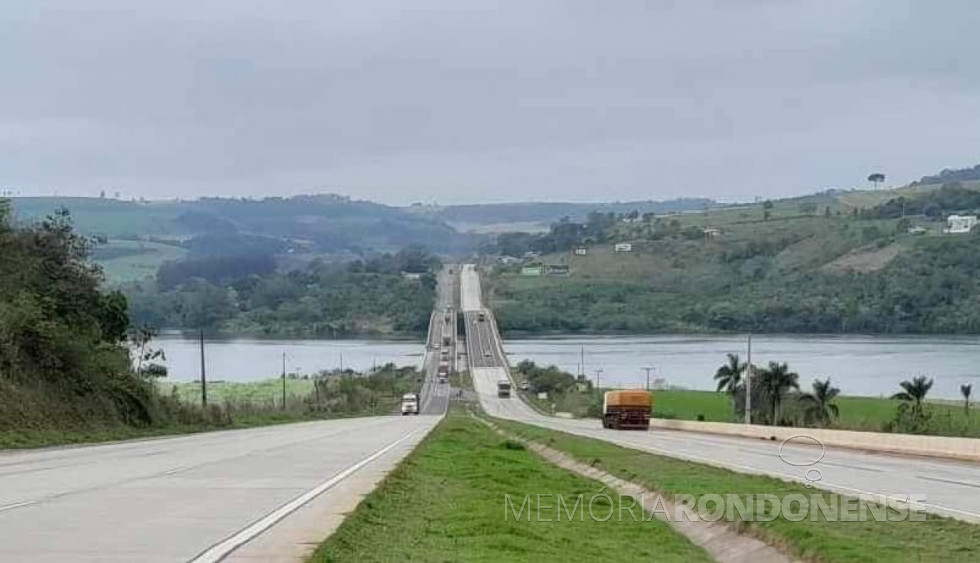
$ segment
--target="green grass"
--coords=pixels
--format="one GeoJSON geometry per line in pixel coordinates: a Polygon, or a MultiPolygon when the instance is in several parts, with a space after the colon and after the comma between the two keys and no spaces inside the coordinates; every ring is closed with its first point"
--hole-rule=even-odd
{"type": "Polygon", "coordinates": [[[698,420],[700,415],[705,421],[716,422],[732,422],[733,418],[731,404],[726,394],[707,391],[675,390],[655,391],[653,411],[655,416],[662,418],[672,418],[688,420],[698,420]]]}
{"type": "MultiPolygon", "coordinates": [[[[617,560],[708,561],[707,554],[659,521],[633,522],[626,515],[623,521],[598,522],[590,520],[587,509],[583,520],[537,521],[537,494],[564,495],[568,500],[581,494],[589,500],[603,485],[556,468],[522,447],[520,443],[504,439],[478,421],[455,410],[358,507],[316,551],[311,561],[538,561],[591,562],[607,560],[615,553],[617,560]],[[526,513],[518,523],[510,513],[505,521],[505,495],[512,495],[518,511],[526,493],[532,495],[529,505],[533,515],[528,523],[526,513]]],[[[541,517],[556,518],[555,500],[555,496],[542,499],[541,517]]],[[[593,510],[601,515],[600,508],[597,502],[593,510]]]]}
{"type": "MultiPolygon", "coordinates": [[[[688,420],[698,420],[698,416],[703,416],[703,420],[711,422],[734,422],[730,399],[725,394],[707,391],[679,390],[655,391],[654,417],[688,420]]],[[[835,400],[839,407],[839,419],[832,424],[831,428],[846,430],[873,431],[883,431],[894,418],[900,401],[884,398],[843,396],[835,400]]],[[[980,437],[980,409],[971,409],[968,418],[960,402],[927,402],[926,409],[932,416],[931,434],[961,436],[980,437]]]]}
{"type": "Polygon", "coordinates": [[[167,261],[182,259],[187,254],[187,250],[176,246],[154,242],[114,239],[104,246],[97,249],[94,260],[101,265],[109,283],[118,283],[143,280],[148,277],[154,278],[160,265],[167,261]],[[105,259],[98,258],[100,251],[105,255],[105,259]]]}
{"type": "MultiPolygon", "coordinates": [[[[816,521],[794,522],[781,518],[768,522],[737,522],[749,532],[772,542],[790,547],[798,557],[823,561],[975,561],[980,559],[980,526],[929,515],[924,521],[876,522],[833,522],[820,518],[816,521]]],[[[671,494],[690,494],[696,497],[706,494],[740,494],[745,499],[748,494],[801,494],[807,497],[822,491],[768,477],[745,475],[722,469],[655,455],[617,446],[603,441],[579,437],[513,422],[496,421],[508,431],[565,452],[580,461],[591,464],[619,477],[642,484],[650,490],[671,494]]],[[[840,495],[821,493],[827,502],[840,495]]]]}
{"type": "MultiPolygon", "coordinates": [[[[280,404],[282,395],[282,381],[278,378],[258,381],[242,382],[214,381],[208,383],[207,390],[209,403],[218,404],[250,402],[259,404],[266,403],[273,403],[280,404]]],[[[195,403],[200,401],[201,393],[200,383],[195,382],[161,382],[159,386],[163,395],[170,395],[175,393],[182,402],[195,403]]],[[[286,385],[287,402],[290,398],[304,398],[313,393],[313,381],[308,379],[292,379],[286,378],[286,385]]]]}

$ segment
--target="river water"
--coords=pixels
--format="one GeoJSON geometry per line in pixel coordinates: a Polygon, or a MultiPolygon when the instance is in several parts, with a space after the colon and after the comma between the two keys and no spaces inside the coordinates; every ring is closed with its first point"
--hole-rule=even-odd
{"type": "MultiPolygon", "coordinates": [[[[936,379],[930,397],[958,399],[960,383],[972,383],[980,390],[980,339],[971,337],[815,336],[763,336],[753,337],[753,364],[764,365],[769,361],[788,362],[790,369],[800,374],[801,385],[807,388],[813,379],[829,377],[847,395],[880,396],[896,393],[900,381],[922,374],[936,379]]],[[[729,351],[746,358],[746,338],[733,336],[665,335],[661,336],[586,336],[509,340],[504,344],[513,365],[526,358],[541,364],[553,364],[572,373],[579,373],[584,350],[584,372],[594,381],[598,369],[601,385],[644,386],[646,365],[652,367],[651,380],[663,379],[665,384],[692,389],[714,389],[712,376],[729,351]]],[[[286,370],[291,373],[312,373],[342,366],[364,371],[377,364],[419,365],[423,348],[423,342],[380,340],[298,340],[232,339],[206,341],[206,362],[209,380],[247,381],[275,377],[282,371],[282,354],[286,353],[286,370]]],[[[170,334],[162,336],[156,343],[165,350],[171,379],[181,381],[197,379],[200,367],[198,341],[170,334]]]]}

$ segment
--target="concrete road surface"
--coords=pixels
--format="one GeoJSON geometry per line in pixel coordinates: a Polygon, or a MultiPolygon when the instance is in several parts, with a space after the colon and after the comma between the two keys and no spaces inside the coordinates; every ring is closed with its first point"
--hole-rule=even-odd
{"type": "Polygon", "coordinates": [[[455,306],[456,282],[457,273],[453,265],[446,265],[437,276],[437,287],[436,306],[431,316],[426,345],[426,350],[422,364],[425,377],[420,393],[421,397],[420,411],[424,414],[444,414],[448,408],[450,389],[449,383],[439,383],[437,371],[445,351],[451,371],[455,371],[457,364],[457,311],[455,306]],[[448,346],[444,344],[444,336],[451,338],[448,346]]]}
{"type": "Polygon", "coordinates": [[[212,561],[231,553],[233,559],[295,560],[322,540],[374,485],[376,481],[414,447],[440,419],[435,416],[400,417],[389,416],[294,424],[103,445],[3,453],[0,457],[0,561],[212,561]]]}
{"type": "MultiPolygon", "coordinates": [[[[876,497],[884,495],[906,498],[910,495],[922,495],[926,499],[919,505],[925,510],[969,521],[980,522],[980,465],[974,463],[870,453],[839,448],[827,448],[824,457],[812,466],[794,466],[783,460],[805,464],[820,457],[820,449],[797,441],[786,444],[780,457],[780,442],[775,442],[688,432],[654,430],[645,432],[608,430],[602,428],[598,420],[570,420],[544,416],[531,409],[521,398],[499,399],[496,394],[496,381],[509,376],[508,365],[493,317],[487,313],[486,322],[471,322],[469,318],[481,309],[478,274],[471,268],[464,268],[461,282],[462,302],[469,307],[466,324],[467,347],[480,358],[474,358],[473,381],[483,408],[491,415],[606,441],[627,447],[727,468],[741,472],[769,475],[792,481],[807,482],[807,470],[815,468],[819,473],[818,487],[850,495],[876,497]]],[[[808,477],[815,480],[818,474],[811,472],[808,477]]]]}

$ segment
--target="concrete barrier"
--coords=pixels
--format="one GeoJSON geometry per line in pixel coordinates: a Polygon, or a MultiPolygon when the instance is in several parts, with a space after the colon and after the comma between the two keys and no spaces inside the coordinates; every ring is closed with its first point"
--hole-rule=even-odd
{"type": "MultiPolygon", "coordinates": [[[[951,437],[835,430],[738,424],[733,423],[703,422],[652,418],[651,429],[674,430],[696,432],[752,438],[781,442],[791,437],[803,435],[815,438],[826,446],[856,449],[868,451],[946,458],[976,462],[980,462],[980,439],[951,437]]],[[[811,441],[800,439],[793,442],[795,444],[812,444],[811,441]]]]}

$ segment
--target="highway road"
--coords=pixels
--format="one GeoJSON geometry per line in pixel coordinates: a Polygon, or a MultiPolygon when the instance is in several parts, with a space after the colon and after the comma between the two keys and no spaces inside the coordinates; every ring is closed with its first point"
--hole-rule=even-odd
{"type": "MultiPolygon", "coordinates": [[[[472,370],[474,385],[483,408],[491,415],[601,440],[644,451],[723,467],[742,472],[769,475],[784,479],[807,483],[807,469],[815,468],[821,474],[816,486],[849,495],[874,498],[889,495],[899,499],[922,494],[926,499],[918,504],[926,511],[980,523],[980,465],[974,463],[871,453],[839,448],[827,448],[824,457],[814,465],[803,467],[790,465],[784,459],[795,462],[808,462],[817,459],[821,451],[813,446],[787,444],[781,457],[778,442],[687,432],[656,430],[645,432],[608,430],[602,428],[598,420],[569,420],[540,415],[519,398],[499,399],[496,395],[496,381],[510,376],[505,354],[494,319],[480,302],[479,276],[472,266],[465,266],[461,276],[461,298],[467,318],[466,335],[468,349],[484,351],[472,370]],[[482,323],[469,321],[469,317],[484,309],[487,320],[482,323]]],[[[811,472],[809,478],[816,478],[818,474],[811,472]]]]}
{"type": "Polygon", "coordinates": [[[448,408],[450,389],[449,383],[438,383],[438,366],[443,361],[449,361],[451,371],[455,370],[457,359],[457,310],[455,302],[457,293],[456,288],[457,273],[452,265],[447,265],[438,273],[437,284],[436,306],[431,316],[426,343],[426,349],[422,364],[425,377],[421,391],[421,402],[420,409],[423,414],[444,414],[448,408]],[[447,347],[442,339],[449,335],[450,342],[447,347]],[[443,356],[449,360],[442,360],[443,356]]]}
{"type": "MultiPolygon", "coordinates": [[[[450,384],[436,381],[440,350],[429,345],[423,360],[422,415],[374,417],[304,423],[100,445],[0,453],[0,561],[275,561],[293,561],[301,559],[339,525],[345,515],[440,421],[448,406],[450,384]]],[[[437,293],[438,307],[432,316],[429,343],[439,342],[445,328],[453,335],[449,354],[455,359],[455,279],[447,267],[440,273],[437,293]],[[448,307],[451,321],[445,322],[448,307]]]]}
{"type": "Polygon", "coordinates": [[[0,457],[0,561],[214,561],[231,553],[230,560],[295,560],[325,537],[390,468],[412,449],[441,418],[436,416],[402,417],[387,416],[294,424],[102,445],[3,453],[0,457]]]}

